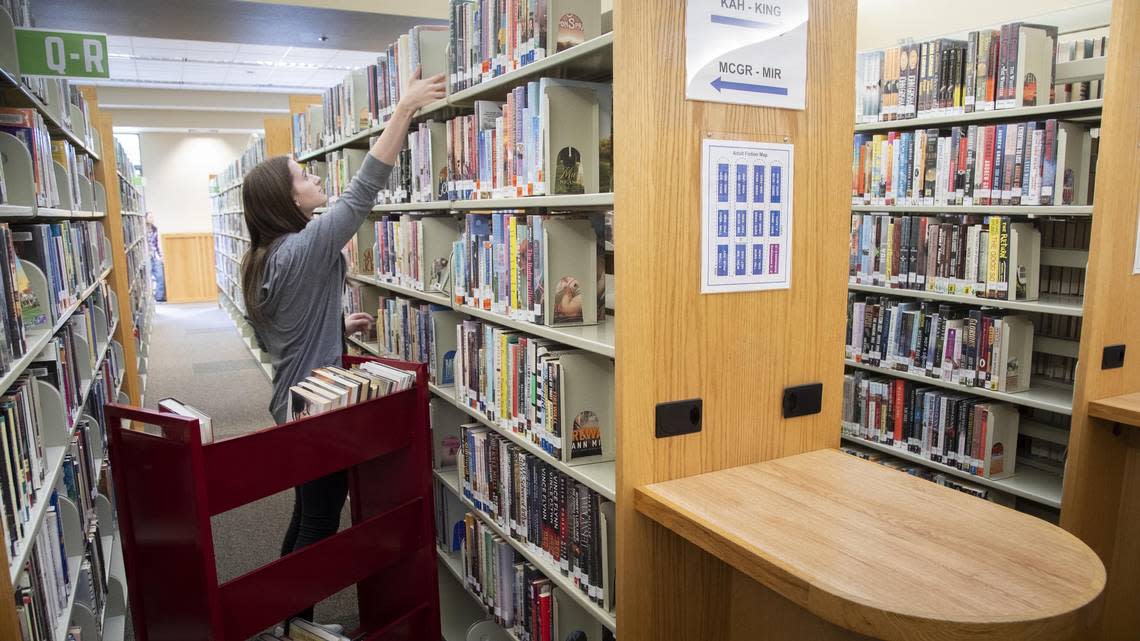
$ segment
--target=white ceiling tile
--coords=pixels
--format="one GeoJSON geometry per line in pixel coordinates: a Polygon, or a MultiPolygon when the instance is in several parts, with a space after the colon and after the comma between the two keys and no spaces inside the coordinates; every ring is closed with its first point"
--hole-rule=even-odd
{"type": "Polygon", "coordinates": [[[181,78],[181,71],[182,63],[166,62],[139,62],[135,64],[139,81],[153,80],[158,81],[179,81],[181,78]]]}
{"type": "Polygon", "coordinates": [[[267,83],[273,73],[273,68],[267,67],[261,67],[231,66],[229,71],[225,77],[224,82],[228,84],[247,84],[258,85],[267,83]]]}
{"type": "Polygon", "coordinates": [[[269,80],[270,84],[283,85],[308,86],[310,79],[314,76],[315,70],[300,70],[278,69],[272,75],[269,80]]]}
{"type": "Polygon", "coordinates": [[[235,43],[228,43],[201,41],[187,41],[186,47],[189,52],[210,52],[216,54],[231,55],[237,52],[242,45],[235,43]]]}
{"type": "Polygon", "coordinates": [[[267,54],[271,55],[276,54],[279,58],[289,47],[271,45],[264,45],[242,44],[239,47],[238,52],[244,54],[267,54]]]}
{"type": "Polygon", "coordinates": [[[229,66],[222,64],[211,64],[187,63],[182,66],[182,80],[188,82],[222,82],[227,74],[229,66]]]}
{"type": "Polygon", "coordinates": [[[282,61],[287,62],[317,65],[323,65],[333,58],[338,52],[334,50],[320,49],[297,47],[293,47],[283,56],[282,61]]]}
{"type": "Polygon", "coordinates": [[[161,49],[181,51],[186,51],[186,41],[181,40],[141,37],[132,37],[132,44],[136,51],[140,49],[161,49]]]}
{"type": "Polygon", "coordinates": [[[232,56],[231,60],[234,62],[259,63],[265,62],[268,63],[273,63],[280,60],[287,48],[281,46],[278,52],[274,53],[266,52],[262,53],[254,52],[254,53],[239,51],[232,56]]]}
{"type": "Polygon", "coordinates": [[[109,61],[109,71],[111,79],[120,80],[137,80],[137,73],[136,64],[130,60],[111,58],[109,61]]]}

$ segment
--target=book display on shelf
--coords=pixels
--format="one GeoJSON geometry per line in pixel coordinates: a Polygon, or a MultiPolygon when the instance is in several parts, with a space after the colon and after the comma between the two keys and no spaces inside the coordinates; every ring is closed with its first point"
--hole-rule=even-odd
{"type": "MultiPolygon", "coordinates": [[[[1107,38],[1086,38],[1079,33],[1060,36],[1056,27],[1018,22],[967,33],[962,39],[943,38],[859,54],[856,71],[856,130],[852,152],[852,209],[843,437],[877,456],[887,454],[913,474],[918,464],[940,479],[977,476],[985,491],[997,489],[1053,509],[1058,507],[1081,321],[1090,223],[1070,216],[1091,214],[1098,151],[1102,66],[1094,79],[1073,83],[1065,63],[1104,54],[1107,38]],[[1057,419],[1049,428],[1028,415],[1045,410],[1057,419]]],[[[1037,510],[1020,501],[1017,509],[1037,510]]]]}
{"type": "Polygon", "coordinates": [[[1073,83],[1057,83],[1056,63],[1103,56],[1107,46],[1107,38],[1076,38],[1059,45],[1057,26],[1012,22],[998,28],[970,31],[963,39],[941,38],[858,54],[856,66],[856,123],[870,123],[1038,106],[1101,98],[1100,80],[1078,83],[1074,92],[1073,83]]]}
{"type": "MultiPolygon", "coordinates": [[[[349,337],[350,347],[359,352],[428,362],[435,438],[450,441],[453,452],[435,461],[453,470],[460,425],[472,421],[538,469],[547,468],[585,501],[612,506],[615,445],[613,334],[612,240],[608,230],[612,210],[612,90],[609,83],[612,36],[600,37],[600,10],[588,2],[555,2],[508,34],[502,44],[468,40],[498,23],[513,24],[516,18],[487,12],[475,19],[476,2],[455,2],[452,10],[462,21],[442,30],[414,29],[380,56],[376,67],[350,76],[326,94],[322,103],[294,114],[294,152],[309,172],[325,176],[331,196],[340,193],[389,116],[414,55],[428,76],[441,59],[447,66],[452,96],[420,111],[389,180],[378,195],[374,214],[346,247],[349,281],[345,296],[345,312],[377,313],[376,333],[349,337]],[[576,44],[604,40],[582,50],[592,67],[576,59],[576,44]],[[442,59],[447,46],[470,47],[471,58],[453,49],[442,59]],[[455,384],[470,375],[471,395],[455,384]],[[552,392],[533,398],[541,384],[552,392]],[[502,369],[480,371],[484,363],[502,369]]],[[[479,515],[486,532],[510,543],[500,562],[533,566],[536,580],[550,582],[551,613],[562,609],[565,630],[583,629],[591,638],[614,631],[612,555],[596,554],[598,566],[570,573],[504,533],[471,502],[458,500],[458,484],[441,483],[439,496],[452,495],[452,509],[439,517],[441,562],[453,569],[466,536],[463,514],[479,515]],[[567,607],[554,609],[555,588],[567,607]]],[[[216,205],[216,245],[226,254],[248,242],[238,219],[216,205]]],[[[595,528],[590,540],[612,539],[615,523],[612,508],[580,512],[595,528]]],[[[239,300],[238,280],[225,257],[219,258],[219,287],[239,300]]],[[[475,592],[464,576],[463,585],[491,614],[495,609],[492,593],[475,592]]],[[[511,635],[525,639],[523,627],[503,626],[511,635]]]]}
{"type": "Polygon", "coordinates": [[[449,39],[448,79],[450,92],[463,90],[511,72],[596,37],[601,33],[601,9],[598,0],[552,0],[548,3],[532,4],[525,7],[526,14],[521,16],[498,10],[494,2],[487,0],[452,0],[449,17],[450,32],[449,39]],[[486,37],[501,32],[511,34],[506,38],[486,37]]]}
{"type": "Polygon", "coordinates": [[[903,205],[934,206],[1011,205],[1015,206],[1088,205],[1095,168],[1095,154],[1099,136],[1099,128],[1055,119],[1041,121],[1013,122],[1003,124],[958,126],[878,133],[856,133],[853,150],[852,204],[886,206],[903,205]]]}

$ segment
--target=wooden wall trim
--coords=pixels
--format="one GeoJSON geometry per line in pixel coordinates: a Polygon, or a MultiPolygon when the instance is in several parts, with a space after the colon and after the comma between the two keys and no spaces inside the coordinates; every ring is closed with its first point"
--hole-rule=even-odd
{"type": "Polygon", "coordinates": [[[1060,524],[1081,538],[1102,557],[1108,572],[1101,639],[1134,639],[1140,636],[1140,608],[1135,607],[1136,594],[1140,592],[1140,556],[1135,551],[1135,538],[1140,532],[1140,453],[1123,434],[1115,435],[1110,422],[1088,417],[1089,401],[1140,391],[1140,276],[1132,274],[1140,199],[1140,108],[1140,65],[1136,64],[1140,43],[1140,3],[1132,1],[1115,1],[1109,29],[1109,45],[1088,267],[1085,283],[1084,311],[1060,524]],[[1120,343],[1128,346],[1124,367],[1111,370],[1100,369],[1103,347],[1120,343]]]}
{"type": "Polygon", "coordinates": [[[215,280],[213,235],[209,233],[174,233],[159,235],[164,257],[167,297],[167,302],[178,303],[216,301],[217,297],[215,280]]]}
{"type": "MultiPolygon", "coordinates": [[[[616,349],[618,561],[619,590],[617,620],[622,641],[731,638],[731,568],[635,512],[632,489],[646,484],[839,445],[849,221],[849,190],[843,177],[849,175],[855,56],[856,0],[809,0],[807,111],[685,101],[685,2],[614,1],[615,232],[617,292],[616,349]],[[717,295],[700,295],[700,144],[707,131],[747,140],[790,141],[795,147],[792,289],[717,295]],[[656,403],[696,397],[704,399],[703,432],[664,440],[653,438],[656,403]],[[784,387],[813,382],[824,383],[822,413],[790,420],[781,418],[781,394],[784,387]]],[[[800,638],[782,629],[774,638],[800,638]]]]}

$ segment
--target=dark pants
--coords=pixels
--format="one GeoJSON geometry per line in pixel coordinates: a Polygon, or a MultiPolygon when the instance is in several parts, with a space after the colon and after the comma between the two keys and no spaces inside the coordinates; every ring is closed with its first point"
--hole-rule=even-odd
{"type": "Polygon", "coordinates": [[[162,259],[153,255],[150,257],[151,267],[151,273],[154,284],[154,294],[156,302],[166,302],[166,289],[164,269],[164,264],[162,259]]]}
{"type": "MultiPolygon", "coordinates": [[[[292,517],[282,545],[281,557],[335,534],[338,530],[341,512],[346,500],[348,489],[347,471],[340,471],[295,487],[295,502],[292,517]]],[[[313,617],[313,607],[295,615],[311,621],[313,617]]]]}

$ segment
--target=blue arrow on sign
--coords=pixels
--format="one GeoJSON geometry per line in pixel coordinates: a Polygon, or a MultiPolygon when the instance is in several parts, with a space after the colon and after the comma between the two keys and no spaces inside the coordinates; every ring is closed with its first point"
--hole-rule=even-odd
{"type": "Polygon", "coordinates": [[[787,88],[765,85],[737,82],[725,81],[719,76],[710,83],[719,93],[725,89],[731,90],[770,94],[781,95],[788,95],[787,88]]]}
{"type": "Polygon", "coordinates": [[[747,28],[762,29],[774,26],[772,23],[768,23],[752,20],[713,14],[710,17],[710,21],[715,24],[722,24],[747,28]]]}

